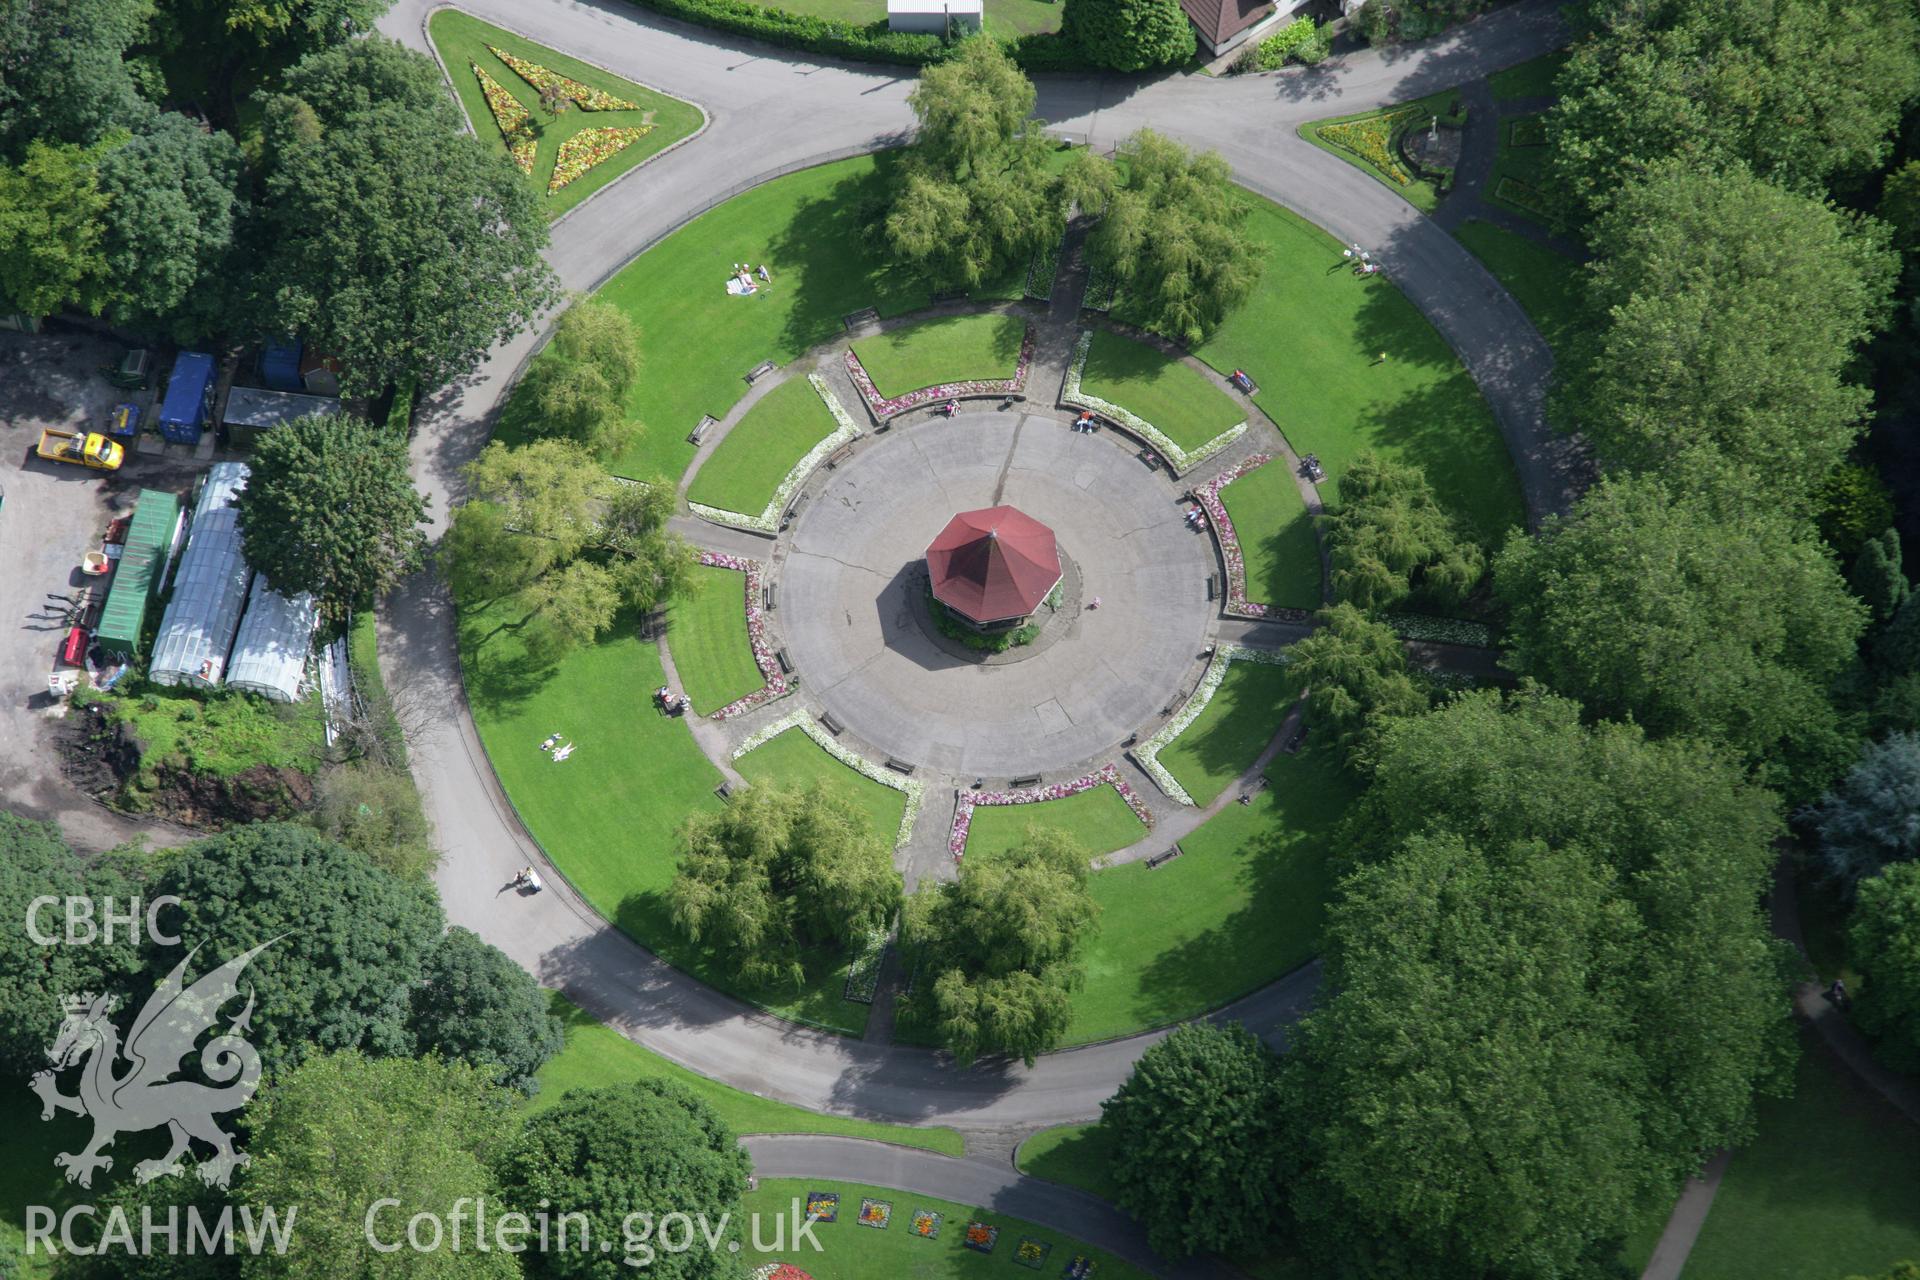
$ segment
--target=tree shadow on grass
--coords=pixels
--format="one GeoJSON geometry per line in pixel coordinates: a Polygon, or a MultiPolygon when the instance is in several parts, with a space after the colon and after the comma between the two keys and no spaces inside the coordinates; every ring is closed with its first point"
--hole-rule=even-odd
{"type": "MultiPolygon", "coordinates": [[[[1306,964],[1318,952],[1326,906],[1333,892],[1332,833],[1357,790],[1328,749],[1310,746],[1298,756],[1280,756],[1268,771],[1269,787],[1255,798],[1251,807],[1260,818],[1259,829],[1238,846],[1237,882],[1247,893],[1249,902],[1210,928],[1154,957],[1142,970],[1131,1012],[1142,1025],[1158,1025],[1234,1000],[1306,964]]],[[[1175,872],[1186,858],[1233,856],[1234,851],[1200,837],[1182,841],[1188,854],[1168,867],[1175,872]]],[[[1239,815],[1231,808],[1208,825],[1232,820],[1239,815]]]]}
{"type": "Polygon", "coordinates": [[[1297,696],[1297,683],[1283,666],[1235,662],[1202,719],[1174,742],[1175,762],[1182,772],[1196,775],[1180,780],[1203,806],[1253,764],[1277,732],[1297,696]]]}
{"type": "Polygon", "coordinates": [[[475,709],[492,718],[507,714],[544,689],[556,674],[559,664],[548,656],[529,649],[523,637],[529,618],[511,620],[498,617],[491,608],[462,606],[459,627],[467,697],[475,709]]]}

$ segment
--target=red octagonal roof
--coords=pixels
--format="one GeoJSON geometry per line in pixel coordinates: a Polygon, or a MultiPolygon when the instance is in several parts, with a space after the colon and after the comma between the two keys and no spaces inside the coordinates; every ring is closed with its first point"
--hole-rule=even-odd
{"type": "Polygon", "coordinates": [[[1061,578],[1062,572],[1053,531],[1012,506],[1000,506],[957,514],[927,548],[926,555],[934,597],[979,624],[1026,616],[1035,610],[1061,578]]]}

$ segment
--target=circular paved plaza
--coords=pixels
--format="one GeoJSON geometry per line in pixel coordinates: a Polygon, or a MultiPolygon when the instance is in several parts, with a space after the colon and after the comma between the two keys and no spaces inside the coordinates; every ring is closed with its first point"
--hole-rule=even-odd
{"type": "Polygon", "coordinates": [[[779,575],[780,617],[789,652],[813,697],[851,733],[888,755],[942,772],[1004,778],[1088,763],[1114,748],[1193,683],[1217,612],[1205,589],[1214,562],[1209,538],[1183,524],[1185,506],[1163,473],[1145,468],[1122,436],[1074,434],[1055,418],[989,409],[895,426],[838,469],[797,518],[779,575]],[[1048,525],[1080,572],[1083,606],[1051,643],[1027,660],[990,665],[957,656],[931,638],[919,615],[926,610],[923,550],[956,513],[1005,503],[1048,525]]]}

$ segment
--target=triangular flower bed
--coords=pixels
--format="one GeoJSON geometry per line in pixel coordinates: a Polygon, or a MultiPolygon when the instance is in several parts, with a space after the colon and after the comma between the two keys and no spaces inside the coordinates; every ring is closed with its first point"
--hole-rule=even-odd
{"type": "Polygon", "coordinates": [[[511,159],[523,173],[531,174],[538,143],[530,131],[531,113],[503,86],[477,64],[470,64],[477,77],[489,109],[507,144],[511,159]]]}
{"type": "Polygon", "coordinates": [[[547,191],[552,194],[612,157],[652,131],[655,126],[650,123],[631,127],[595,127],[583,129],[569,137],[561,144],[547,191]]]}
{"type": "Polygon", "coordinates": [[[639,110],[638,105],[556,73],[538,64],[518,57],[489,44],[489,50],[537,91],[544,93],[550,89],[589,111],[639,110]]]}

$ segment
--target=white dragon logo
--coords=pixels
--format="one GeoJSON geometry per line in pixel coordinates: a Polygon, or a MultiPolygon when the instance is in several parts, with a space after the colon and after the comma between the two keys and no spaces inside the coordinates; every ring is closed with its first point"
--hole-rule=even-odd
{"type": "Polygon", "coordinates": [[[200,1051],[201,1072],[219,1088],[175,1077],[202,1034],[216,1025],[221,1007],[238,995],[237,978],[248,963],[277,938],[237,956],[185,989],[181,976],[199,948],[195,947],[153,992],[130,1027],[124,1049],[110,1018],[115,1002],[111,996],[82,993],[62,998],[66,1016],[48,1056],[52,1068],[35,1073],[29,1084],[43,1102],[42,1120],[51,1120],[58,1110],[91,1117],[96,1128],[82,1152],[55,1154],[54,1162],[71,1182],[90,1188],[95,1170],[111,1170],[113,1159],[101,1153],[121,1133],[168,1127],[171,1148],[161,1159],[140,1161],[134,1168],[137,1182],[184,1173],[181,1159],[195,1138],[215,1149],[214,1157],[197,1165],[204,1183],[227,1188],[233,1170],[249,1161],[212,1117],[244,1107],[256,1091],[261,1074],[260,1056],[240,1034],[248,1030],[254,1001],[249,989],[245,1009],[230,1021],[228,1033],[215,1036],[200,1051]],[[87,1057],[75,1097],[58,1093],[55,1074],[80,1062],[87,1057]],[[131,1066],[124,1075],[114,1074],[122,1057],[131,1066]]]}

